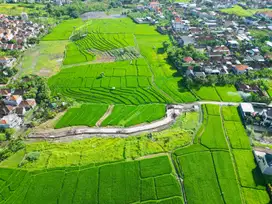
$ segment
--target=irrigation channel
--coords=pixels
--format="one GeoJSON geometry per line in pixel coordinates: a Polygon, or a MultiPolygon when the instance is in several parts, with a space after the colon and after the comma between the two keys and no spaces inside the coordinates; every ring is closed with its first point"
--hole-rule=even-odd
{"type": "Polygon", "coordinates": [[[166,115],[163,119],[147,124],[138,125],[131,127],[126,128],[118,127],[73,127],[58,129],[51,129],[44,131],[33,132],[28,135],[28,139],[34,140],[45,139],[56,139],[63,138],[76,137],[77,139],[81,139],[90,137],[95,136],[106,137],[110,136],[115,137],[128,137],[132,135],[137,135],[146,132],[155,132],[163,130],[169,128],[170,125],[174,123],[176,118],[184,112],[192,111],[198,109],[200,105],[205,104],[213,104],[225,106],[238,106],[240,103],[226,102],[202,101],[201,102],[197,102],[186,104],[181,104],[169,105],[167,106],[166,115]]]}

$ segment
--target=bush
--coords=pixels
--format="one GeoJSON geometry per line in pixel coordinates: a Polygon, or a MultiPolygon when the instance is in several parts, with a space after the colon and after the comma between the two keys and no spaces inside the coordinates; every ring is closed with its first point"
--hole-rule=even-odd
{"type": "Polygon", "coordinates": [[[26,155],[26,160],[32,162],[36,160],[38,160],[39,156],[40,156],[40,152],[31,152],[26,155]]]}
{"type": "Polygon", "coordinates": [[[6,141],[7,139],[5,134],[4,133],[0,133],[0,143],[2,141],[6,141]]]}

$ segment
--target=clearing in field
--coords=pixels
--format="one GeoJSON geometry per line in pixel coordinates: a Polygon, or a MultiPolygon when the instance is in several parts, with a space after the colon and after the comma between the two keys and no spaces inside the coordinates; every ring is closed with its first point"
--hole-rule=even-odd
{"type": "Polygon", "coordinates": [[[130,203],[148,201],[183,203],[181,191],[181,187],[176,177],[173,173],[168,156],[163,156],[145,160],[116,163],[93,167],[88,166],[74,167],[70,167],[58,169],[50,169],[33,172],[0,168],[1,190],[0,189],[1,203],[5,204],[14,203],[39,203],[43,204],[54,203],[66,204],[73,203],[130,203]],[[145,174],[145,172],[153,171],[156,168],[156,174],[145,174]],[[143,173],[148,176],[142,178],[143,173]]]}
{"type": "Polygon", "coordinates": [[[17,66],[18,71],[20,76],[23,76],[31,74],[36,74],[40,76],[43,76],[48,77],[53,75],[59,71],[62,64],[62,61],[64,56],[65,46],[67,45],[68,41],[41,41],[39,44],[34,47],[27,50],[23,57],[21,61],[17,66]]]}

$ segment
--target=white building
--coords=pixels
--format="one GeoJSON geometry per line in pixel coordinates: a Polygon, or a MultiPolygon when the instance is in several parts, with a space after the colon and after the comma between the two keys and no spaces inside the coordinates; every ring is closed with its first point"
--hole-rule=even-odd
{"type": "Polygon", "coordinates": [[[265,152],[259,151],[254,151],[254,155],[258,165],[262,173],[268,175],[272,175],[272,155],[265,152]]]}

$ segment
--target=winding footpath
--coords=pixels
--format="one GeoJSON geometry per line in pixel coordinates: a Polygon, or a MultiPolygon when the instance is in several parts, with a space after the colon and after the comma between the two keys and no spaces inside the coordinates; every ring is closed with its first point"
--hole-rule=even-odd
{"type": "MultiPolygon", "coordinates": [[[[118,127],[73,127],[58,129],[49,129],[46,131],[33,132],[28,135],[28,139],[55,139],[67,137],[72,137],[77,136],[75,137],[81,138],[95,136],[105,137],[110,136],[127,137],[131,135],[138,134],[146,132],[154,132],[166,129],[175,121],[175,118],[184,112],[190,111],[195,109],[195,107],[204,104],[212,104],[226,106],[238,106],[240,103],[228,102],[201,101],[192,103],[184,104],[169,105],[167,108],[166,115],[163,119],[147,124],[142,124],[135,126],[126,128],[118,127]]],[[[97,126],[100,125],[99,121],[103,121],[108,115],[111,111],[111,106],[107,112],[98,122],[97,126]]]]}

